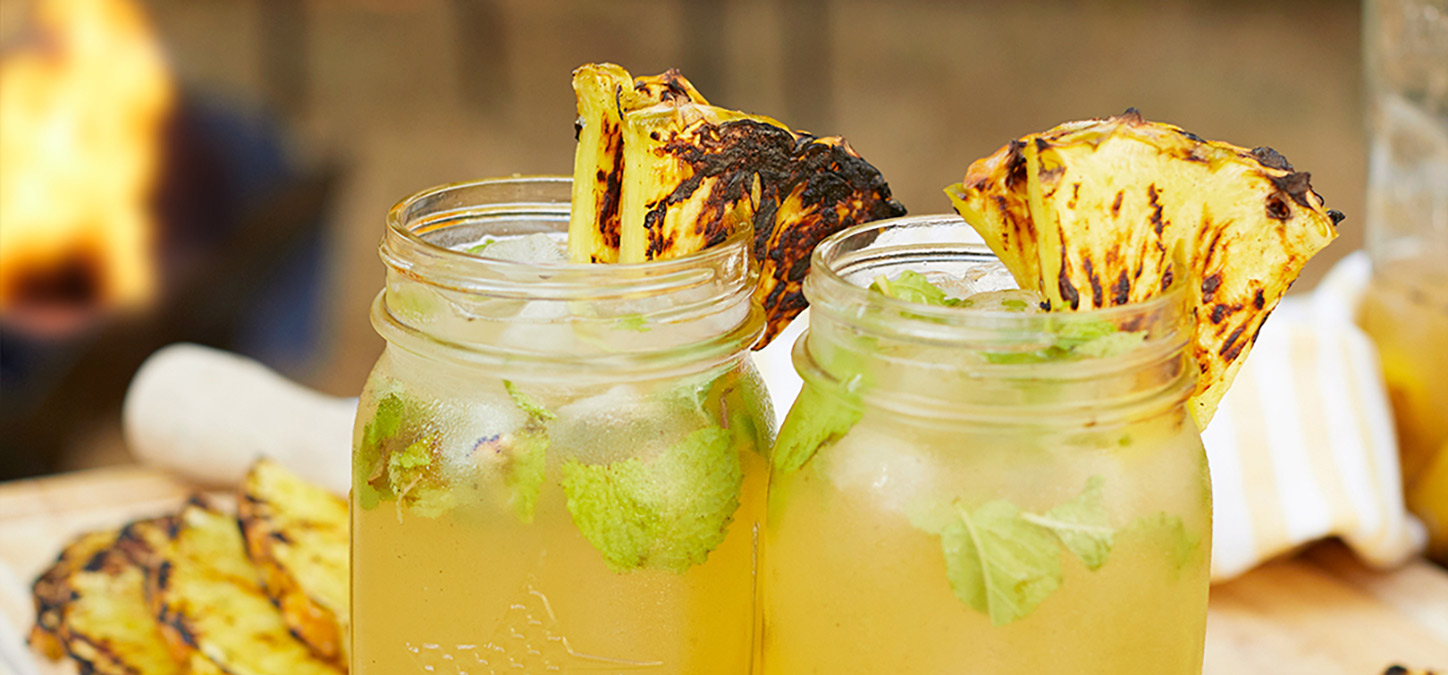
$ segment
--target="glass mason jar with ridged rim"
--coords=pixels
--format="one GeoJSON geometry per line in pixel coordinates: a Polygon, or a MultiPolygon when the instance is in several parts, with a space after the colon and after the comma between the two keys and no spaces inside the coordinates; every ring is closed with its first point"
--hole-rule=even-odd
{"type": "Polygon", "coordinates": [[[1084,674],[1199,675],[1202,663],[1209,570],[1211,496],[1205,452],[1185,406],[1196,373],[1183,351],[1191,334],[1183,284],[1150,302],[1088,312],[1033,312],[1018,298],[989,309],[912,303],[866,289],[879,279],[896,280],[906,270],[982,292],[1016,287],[1004,267],[963,221],[952,216],[924,216],[868,223],[837,234],[816,248],[804,290],[811,303],[810,328],[795,346],[794,361],[806,383],[774,445],[761,569],[764,671],[767,675],[909,673],[916,675],[1079,673],[1084,674]]]}
{"type": "Polygon", "coordinates": [[[387,268],[386,287],[373,305],[372,322],[388,343],[362,394],[355,434],[352,503],[351,671],[354,675],[629,670],[686,675],[747,672],[754,651],[756,526],[762,509],[771,418],[768,399],[746,353],[762,329],[747,231],[693,257],[633,265],[570,265],[557,252],[568,225],[570,182],[567,178],[511,178],[445,186],[418,193],[393,206],[380,250],[387,268]],[[518,260],[557,255],[558,263],[518,260]]]}

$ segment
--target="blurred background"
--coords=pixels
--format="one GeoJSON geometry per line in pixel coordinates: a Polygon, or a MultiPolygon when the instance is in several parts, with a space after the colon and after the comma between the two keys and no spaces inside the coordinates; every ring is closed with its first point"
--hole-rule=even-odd
{"type": "Polygon", "coordinates": [[[1333,262],[1362,244],[1365,167],[1360,7],[1355,1],[1121,0],[1098,2],[912,2],[881,0],[692,1],[472,0],[5,0],[0,3],[0,479],[128,461],[119,433],[121,396],[140,361],[161,345],[185,339],[239,351],[328,394],[355,395],[382,346],[366,316],[384,275],[375,250],[389,205],[429,185],[500,174],[571,172],[574,107],[569,71],[587,61],[614,61],[641,75],[678,66],[715,104],[768,114],[800,129],[845,136],[886,178],[912,213],[947,211],[941,187],[960,178],[968,164],[1014,137],[1070,119],[1109,115],[1134,105],[1149,117],[1244,146],[1271,145],[1308,171],[1329,205],[1348,213],[1341,240],[1312,262],[1296,290],[1309,289],[1333,262]]]}

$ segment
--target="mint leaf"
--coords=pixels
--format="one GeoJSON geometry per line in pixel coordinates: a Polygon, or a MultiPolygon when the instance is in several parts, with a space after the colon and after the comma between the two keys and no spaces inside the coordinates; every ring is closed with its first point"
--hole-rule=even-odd
{"type": "MultiPolygon", "coordinates": [[[[1026,617],[1062,583],[1064,577],[1060,562],[1060,547],[1064,546],[1093,572],[1105,564],[1117,532],[1110,526],[1102,495],[1105,479],[1092,475],[1081,495],[1042,514],[1027,513],[1005,500],[992,501],[970,512],[957,501],[952,505],[955,512],[949,523],[939,530],[949,580],[955,595],[973,609],[987,614],[996,626],[1026,617]]],[[[923,510],[911,523],[929,532],[936,519],[923,510]]]]}
{"type": "Polygon", "coordinates": [[[405,407],[402,398],[394,393],[385,396],[378,401],[371,419],[365,424],[360,443],[353,461],[353,485],[358,494],[358,503],[361,508],[369,510],[376,507],[384,497],[391,498],[391,489],[381,489],[373,484],[374,479],[382,474],[386,467],[386,460],[384,456],[385,444],[396,437],[400,428],[405,407]]]}
{"type": "Polygon", "coordinates": [[[1180,516],[1159,512],[1152,515],[1139,518],[1132,522],[1123,532],[1123,536],[1133,536],[1145,538],[1149,549],[1154,549],[1164,556],[1168,564],[1176,571],[1182,570],[1197,553],[1202,543],[1200,537],[1189,534],[1180,516]]]}
{"type": "Polygon", "coordinates": [[[544,420],[551,420],[556,419],[556,414],[542,406],[531,397],[519,390],[511,381],[503,380],[503,384],[507,392],[519,408],[534,418],[544,420]]]}
{"type": "Polygon", "coordinates": [[[1093,571],[1103,566],[1112,547],[1115,530],[1110,526],[1107,512],[1102,500],[1102,488],[1105,480],[1100,476],[1093,476],[1087,480],[1086,488],[1077,498],[1053,508],[1044,515],[1024,513],[1022,517],[1029,522],[1047,528],[1089,569],[1093,571]]]}
{"type": "Polygon", "coordinates": [[[600,465],[587,465],[572,459],[563,464],[563,486],[568,510],[583,536],[600,552],[609,568],[619,573],[642,568],[662,569],[680,573],[703,561],[723,541],[738,505],[743,476],[730,432],[717,426],[694,431],[666,452],[647,461],[636,458],[600,465]]]}
{"type": "Polygon", "coordinates": [[[490,239],[465,249],[467,253],[478,255],[482,253],[486,248],[499,241],[495,239],[490,239]]]}
{"type": "MultiPolygon", "coordinates": [[[[525,523],[532,523],[538,496],[545,478],[546,454],[550,441],[544,422],[556,419],[557,415],[544,407],[507,380],[503,380],[503,385],[517,407],[531,417],[529,423],[515,435],[510,436],[506,447],[495,448],[495,452],[506,453],[508,460],[504,475],[504,483],[512,492],[509,501],[519,519],[525,523]]],[[[489,439],[495,442],[501,439],[489,439]]]]}
{"type": "Polygon", "coordinates": [[[912,270],[905,270],[893,281],[882,275],[878,276],[870,286],[869,290],[897,299],[920,304],[939,306],[955,306],[961,303],[960,299],[948,297],[945,291],[929,281],[924,275],[912,270]]]}
{"type": "Polygon", "coordinates": [[[802,467],[824,446],[840,439],[861,419],[863,413],[856,396],[843,392],[832,392],[819,385],[806,382],[780,429],[771,456],[775,469],[781,471],[795,471],[802,467]]]}
{"type": "Polygon", "coordinates": [[[1061,585],[1063,576],[1057,544],[1048,530],[1026,521],[1017,507],[1005,501],[993,501],[970,511],[956,503],[958,521],[947,525],[940,534],[947,570],[947,577],[957,598],[975,610],[987,614],[994,625],[1004,625],[1028,615],[1061,585]]]}
{"type": "Polygon", "coordinates": [[[527,429],[516,436],[510,464],[504,478],[505,485],[512,491],[509,502],[520,520],[525,523],[532,523],[539,493],[545,477],[546,454],[550,441],[545,430],[539,429],[527,429]]]}
{"type": "Polygon", "coordinates": [[[1145,343],[1146,331],[1122,331],[1109,321],[1068,321],[1059,328],[1053,344],[1038,350],[1022,352],[986,352],[985,357],[990,363],[1003,364],[1042,363],[1053,361],[1076,360],[1084,358],[1109,358],[1126,354],[1145,343]]]}
{"type": "Polygon", "coordinates": [[[647,319],[641,314],[630,314],[621,317],[617,320],[619,328],[639,332],[647,332],[651,330],[647,325],[647,319]]]}
{"type": "Polygon", "coordinates": [[[446,481],[442,479],[437,460],[438,446],[440,439],[436,433],[412,442],[402,450],[393,452],[387,459],[387,484],[390,494],[394,496],[399,514],[404,510],[418,516],[434,518],[448,511],[453,505],[454,497],[446,481]]]}

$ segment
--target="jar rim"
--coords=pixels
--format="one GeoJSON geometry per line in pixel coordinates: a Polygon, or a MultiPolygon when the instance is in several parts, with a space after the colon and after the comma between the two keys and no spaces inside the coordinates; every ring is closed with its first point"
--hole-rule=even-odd
{"type": "Polygon", "coordinates": [[[1185,353],[1192,336],[1190,285],[1181,273],[1166,291],[1148,301],[1092,310],[1030,313],[916,303],[868,290],[860,277],[890,269],[930,270],[975,263],[999,264],[998,257],[958,215],[910,216],[861,224],[832,235],[816,248],[804,290],[811,303],[811,328],[796,345],[795,365],[803,378],[857,394],[872,404],[906,416],[994,423],[1037,423],[1042,419],[1088,419],[1094,423],[1183,406],[1195,387],[1196,371],[1185,353]],[[1087,336],[1104,325],[1142,335],[1140,343],[1083,355],[1051,356],[1062,337],[1074,328],[1087,336]],[[864,385],[856,370],[869,367],[877,381],[864,385]],[[1019,393],[1045,387],[1052,395],[1027,399],[1019,393]],[[981,358],[956,356],[964,352],[976,352],[981,358]],[[995,358],[1017,354],[1026,358],[995,358]]]}
{"type": "Polygon", "coordinates": [[[657,372],[695,369],[738,356],[764,333],[763,311],[753,298],[758,274],[752,256],[752,234],[748,226],[737,228],[724,242],[687,256],[635,264],[539,263],[512,261],[471,253],[461,248],[481,237],[512,237],[542,232],[555,235],[568,229],[573,183],[567,176],[514,176],[445,184],[423,190],[400,200],[390,209],[379,253],[388,270],[387,286],[372,307],[372,326],[390,343],[418,353],[431,352],[456,361],[506,367],[544,364],[571,377],[584,373],[657,372]]]}
{"type": "Polygon", "coordinates": [[[1134,316],[1172,310],[1175,306],[1185,310],[1188,290],[1184,275],[1176,275],[1177,279],[1166,291],[1147,300],[1104,308],[1031,314],[1007,310],[994,310],[916,303],[873,292],[844,278],[839,269],[841,263],[849,263],[850,245],[869,245],[887,230],[948,226],[957,227],[963,237],[952,245],[971,248],[997,258],[977,232],[956,214],[927,214],[873,221],[853,226],[832,235],[821,242],[812,253],[809,279],[816,294],[832,293],[852,304],[878,303],[896,311],[905,311],[922,322],[939,326],[941,322],[966,328],[973,326],[988,326],[990,330],[1030,330],[1045,324],[1059,325],[1063,322],[1125,321],[1134,316]]]}
{"type": "Polygon", "coordinates": [[[558,175],[515,175],[450,183],[427,188],[399,200],[387,212],[387,230],[378,249],[385,264],[411,278],[448,289],[504,297],[562,300],[601,300],[663,294],[707,283],[713,269],[730,259],[749,255],[753,237],[749,227],[738,227],[724,242],[685,256],[637,263],[530,263],[501,260],[438,245],[421,236],[460,221],[509,214],[532,215],[555,218],[569,215],[572,178],[558,175]],[[458,195],[477,193],[508,195],[526,188],[543,190],[558,198],[541,201],[497,201],[480,203],[478,199],[459,199],[458,195]],[[513,280],[540,271],[548,278],[521,283],[513,280]],[[448,208],[426,211],[430,205],[451,200],[457,203],[448,208]]]}

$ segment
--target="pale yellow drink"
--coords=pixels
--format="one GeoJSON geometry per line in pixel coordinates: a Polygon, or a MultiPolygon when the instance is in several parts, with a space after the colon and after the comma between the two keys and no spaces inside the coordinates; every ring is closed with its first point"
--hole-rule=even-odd
{"type": "Polygon", "coordinates": [[[1062,672],[1120,675],[1195,675],[1200,673],[1205,625],[1210,543],[1210,495],[1199,436],[1189,419],[1161,419],[1079,436],[1053,448],[1049,440],[1028,434],[921,434],[884,416],[867,414],[850,433],[798,471],[773,478],[763,586],[766,594],[766,675],[815,672],[845,675],[884,673],[1023,675],[1062,672]],[[948,577],[940,537],[917,525],[923,511],[954,499],[1007,500],[1026,510],[1045,511],[1077,495],[1090,477],[1100,475],[1112,525],[1118,530],[1104,565],[1093,571],[1063,551],[1060,587],[1027,616],[1001,626],[955,597],[948,577]]]}
{"type": "Polygon", "coordinates": [[[1200,675],[1205,635],[1211,531],[1211,485],[1200,435],[1185,406],[1197,372],[1182,350],[1190,337],[1188,295],[1179,284],[1147,302],[1085,312],[1042,313],[1039,296],[1018,290],[1002,266],[957,217],[924,216],[871,223],[829,238],[817,249],[805,289],[811,301],[810,329],[795,347],[794,362],[806,382],[773,446],[761,575],[764,675],[908,673],[912,675],[1200,675]]]}
{"type": "Polygon", "coordinates": [[[756,552],[773,415],[746,350],[762,330],[762,311],[751,299],[750,242],[739,236],[690,258],[639,265],[567,265],[555,244],[568,224],[568,180],[517,178],[447,186],[421,193],[395,206],[382,250],[389,282],[373,308],[372,322],[387,342],[359,402],[353,454],[350,672],[354,675],[526,675],[575,672],[728,675],[747,673],[757,653],[756,552]],[[513,256],[556,256],[557,262],[509,259],[513,256]]]}
{"type": "MultiPolygon", "coordinates": [[[[681,574],[662,569],[615,573],[573,524],[560,488],[541,494],[533,523],[520,523],[508,509],[485,500],[467,504],[441,518],[426,518],[398,512],[390,502],[371,510],[355,509],[354,612],[363,618],[353,625],[354,663],[359,673],[430,673],[553,672],[550,668],[612,671],[642,669],[650,672],[739,674],[747,671],[751,635],[738,627],[752,623],[753,578],[746,571],[753,567],[755,508],[740,507],[728,537],[703,563],[681,574]]],[[[764,461],[751,449],[741,454],[746,478],[740,493],[743,505],[762,502],[764,461]]]]}
{"type": "Polygon", "coordinates": [[[1425,256],[1380,263],[1360,308],[1359,322],[1377,344],[1394,412],[1409,506],[1429,521],[1436,556],[1448,560],[1448,458],[1442,457],[1442,448],[1448,447],[1448,272],[1444,271],[1442,261],[1425,256]]]}

